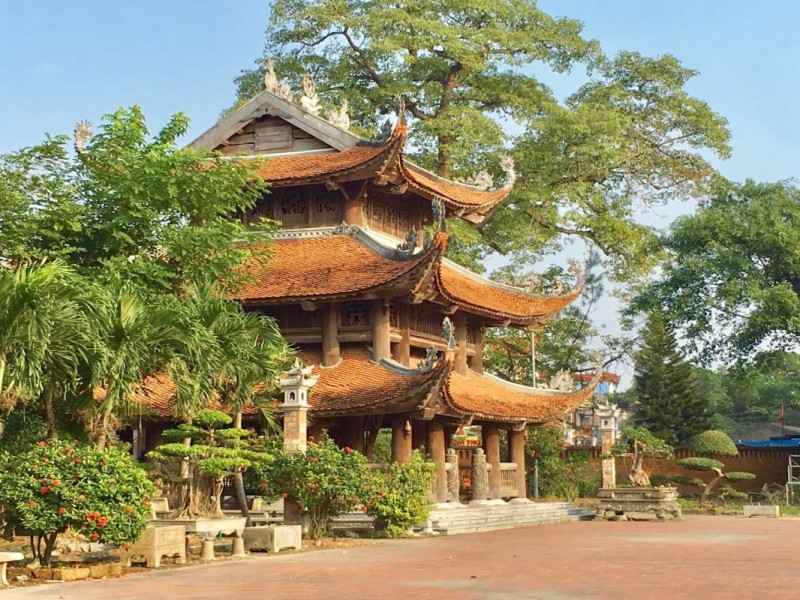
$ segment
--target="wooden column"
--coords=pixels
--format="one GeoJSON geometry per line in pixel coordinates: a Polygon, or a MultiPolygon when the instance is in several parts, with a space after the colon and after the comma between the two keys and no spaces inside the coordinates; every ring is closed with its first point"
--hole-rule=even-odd
{"type": "Polygon", "coordinates": [[[483,447],[486,457],[486,462],[492,466],[488,476],[489,494],[491,499],[501,499],[501,486],[500,465],[501,461],[500,448],[500,433],[496,424],[484,424],[482,427],[482,437],[483,447]]]}
{"type": "Polygon", "coordinates": [[[348,224],[355,225],[364,225],[364,220],[362,199],[361,195],[357,195],[354,197],[346,197],[344,203],[344,219],[348,224]]]}
{"type": "Polygon", "coordinates": [[[517,465],[516,474],[516,480],[517,496],[521,498],[527,498],[526,464],[525,449],[525,429],[520,430],[510,429],[508,432],[508,443],[511,460],[517,465]]]}
{"type": "Polygon", "coordinates": [[[395,354],[394,359],[399,363],[405,366],[410,366],[410,308],[408,304],[404,302],[397,302],[398,318],[398,323],[402,338],[396,345],[395,354]]]}
{"type": "Polygon", "coordinates": [[[363,454],[364,452],[364,416],[357,416],[348,418],[342,420],[342,425],[345,429],[343,437],[344,441],[344,445],[363,454]]]}
{"type": "Polygon", "coordinates": [[[427,430],[427,442],[428,452],[432,461],[435,463],[434,479],[435,499],[438,503],[447,502],[447,496],[446,461],[445,438],[445,433],[443,424],[438,420],[434,419],[428,423],[427,430]]]}
{"type": "Polygon", "coordinates": [[[401,465],[405,463],[410,459],[412,450],[411,444],[412,440],[411,431],[407,431],[406,424],[411,422],[404,417],[397,417],[392,422],[392,438],[391,455],[392,461],[401,465]]]}
{"type": "Polygon", "coordinates": [[[472,370],[480,374],[483,374],[483,360],[482,356],[483,348],[483,331],[480,327],[480,324],[476,324],[476,337],[478,341],[474,344],[475,354],[474,356],[470,357],[469,365],[472,370]]]}
{"type": "Polygon", "coordinates": [[[459,312],[454,316],[455,337],[456,345],[456,354],[455,369],[456,373],[463,375],[467,375],[468,370],[467,363],[466,347],[467,341],[467,319],[465,313],[459,312]]]}
{"type": "Polygon", "coordinates": [[[338,338],[338,327],[339,303],[331,303],[322,307],[322,367],[332,367],[337,365],[340,361],[340,348],[338,338]]]}
{"type": "Polygon", "coordinates": [[[422,448],[424,453],[427,446],[427,422],[425,421],[417,420],[412,422],[412,449],[422,448]]]}
{"type": "Polygon", "coordinates": [[[373,337],[373,360],[378,361],[391,357],[390,338],[390,317],[388,300],[378,299],[371,302],[371,317],[373,337]]]}

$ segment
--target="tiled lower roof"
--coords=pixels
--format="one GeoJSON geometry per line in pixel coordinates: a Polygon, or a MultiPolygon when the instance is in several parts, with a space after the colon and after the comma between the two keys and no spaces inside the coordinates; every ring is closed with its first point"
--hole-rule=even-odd
{"type": "MultiPolygon", "coordinates": [[[[129,411],[131,416],[141,416],[146,419],[159,418],[157,419],[180,420],[181,416],[176,414],[176,387],[169,375],[162,373],[158,373],[144,379],[141,385],[136,388],[130,400],[129,411]]],[[[251,403],[246,403],[243,408],[243,415],[252,416],[258,414],[258,407],[251,403]]],[[[207,403],[206,408],[229,412],[217,400],[207,403]]],[[[94,399],[101,402],[105,397],[105,390],[101,388],[96,388],[93,393],[94,399]]]]}
{"type": "Polygon", "coordinates": [[[559,312],[576,299],[582,291],[582,287],[577,287],[562,295],[535,295],[490,281],[480,277],[450,263],[443,261],[439,266],[437,273],[437,283],[442,294],[450,301],[465,308],[502,318],[510,319],[512,322],[534,320],[538,318],[546,318],[559,312]]]}
{"type": "MultiPolygon", "coordinates": [[[[357,415],[359,410],[367,410],[379,406],[402,401],[408,398],[425,394],[440,382],[446,371],[443,364],[427,372],[391,368],[372,361],[370,352],[364,346],[341,346],[341,361],[337,366],[329,368],[316,368],[313,373],[319,376],[318,383],[310,390],[309,403],[311,413],[320,415],[352,412],[357,415]]],[[[321,356],[318,350],[303,350],[298,354],[305,365],[320,365],[321,356]]]]}
{"type": "Polygon", "coordinates": [[[512,190],[510,186],[491,191],[481,189],[442,178],[428,172],[412,163],[402,160],[403,173],[407,181],[418,191],[433,198],[440,199],[446,203],[465,208],[479,208],[483,211],[492,207],[507,197],[512,190]]]}
{"type": "Polygon", "coordinates": [[[427,252],[422,252],[406,260],[395,260],[378,253],[353,237],[346,235],[280,240],[274,243],[272,256],[265,268],[259,261],[244,267],[251,279],[237,292],[237,299],[247,302],[281,300],[301,300],[350,295],[371,289],[381,288],[396,282],[427,261],[435,260],[443,252],[447,242],[447,234],[438,234],[427,252]]]}
{"type": "Polygon", "coordinates": [[[446,401],[457,413],[473,416],[478,419],[506,422],[525,422],[535,424],[541,424],[561,417],[563,413],[581,404],[591,396],[599,380],[595,378],[590,384],[579,390],[572,392],[560,392],[530,388],[505,382],[495,377],[482,375],[470,370],[466,376],[451,373],[446,386],[446,401]]]}

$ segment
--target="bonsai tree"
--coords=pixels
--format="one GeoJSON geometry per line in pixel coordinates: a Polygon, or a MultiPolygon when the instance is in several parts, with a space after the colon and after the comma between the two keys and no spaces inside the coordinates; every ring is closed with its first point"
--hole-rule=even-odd
{"type": "Polygon", "coordinates": [[[261,479],[260,486],[264,496],[272,498],[290,497],[298,500],[310,521],[308,534],[311,539],[317,540],[325,534],[333,517],[353,510],[368,503],[371,486],[371,479],[366,457],[348,447],[340,448],[325,435],[319,442],[309,441],[306,452],[287,453],[279,446],[280,440],[275,440],[271,443],[274,460],[260,463],[257,468],[261,479]]]}
{"type": "Polygon", "coordinates": [[[58,534],[68,529],[96,542],[133,543],[140,537],[151,515],[150,502],[154,489],[145,471],[134,462],[125,448],[78,444],[74,441],[39,441],[28,451],[15,454],[0,454],[0,521],[3,525],[3,535],[8,538],[17,535],[30,535],[33,554],[44,565],[48,565],[58,534]]]}
{"type": "Polygon", "coordinates": [[[630,483],[637,487],[650,487],[651,483],[648,475],[643,468],[643,462],[645,458],[672,458],[674,454],[671,446],[642,427],[628,427],[623,430],[611,452],[611,456],[615,457],[632,455],[632,463],[628,475],[630,483]]]}
{"type": "Polygon", "coordinates": [[[183,463],[188,466],[184,475],[171,479],[184,487],[183,504],[176,509],[174,516],[194,518],[202,517],[223,518],[221,500],[224,478],[244,471],[255,464],[268,461],[273,457],[247,441],[251,434],[247,430],[229,427],[234,420],[228,415],[218,410],[204,409],[194,414],[192,424],[181,424],[175,429],[163,431],[164,437],[176,441],[160,445],[146,455],[162,464],[179,466],[183,463]],[[189,445],[176,440],[189,440],[189,445]]]}
{"type": "MultiPolygon", "coordinates": [[[[755,478],[754,474],[746,472],[722,472],[725,466],[723,462],[709,457],[714,456],[738,456],[738,451],[732,439],[722,431],[716,430],[708,430],[693,437],[685,444],[686,448],[700,455],[677,460],[677,464],[690,471],[705,472],[711,472],[716,474],[708,483],[697,477],[683,476],[673,477],[673,481],[702,488],[701,501],[707,501],[714,487],[724,478],[731,481],[751,480],[755,478]]],[[[736,496],[735,490],[731,486],[726,486],[726,494],[730,496],[736,496]]]]}

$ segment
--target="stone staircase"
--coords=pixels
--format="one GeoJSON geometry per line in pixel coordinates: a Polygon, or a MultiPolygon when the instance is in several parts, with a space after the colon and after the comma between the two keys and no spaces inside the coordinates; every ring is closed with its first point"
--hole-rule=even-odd
{"type": "Polygon", "coordinates": [[[444,508],[431,510],[429,524],[435,534],[448,535],[479,532],[582,520],[591,520],[596,512],[590,509],[578,507],[568,502],[557,502],[539,503],[530,502],[521,504],[510,503],[499,505],[475,506],[462,505],[455,508],[444,508]]]}

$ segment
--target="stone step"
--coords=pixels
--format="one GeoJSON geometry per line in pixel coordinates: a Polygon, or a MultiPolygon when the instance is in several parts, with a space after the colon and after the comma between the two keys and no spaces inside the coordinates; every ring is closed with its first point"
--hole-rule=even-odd
{"type": "Polygon", "coordinates": [[[570,503],[531,503],[528,504],[455,508],[434,510],[430,517],[430,524],[435,532],[444,535],[494,530],[591,519],[594,513],[588,509],[576,507],[570,503]]]}

